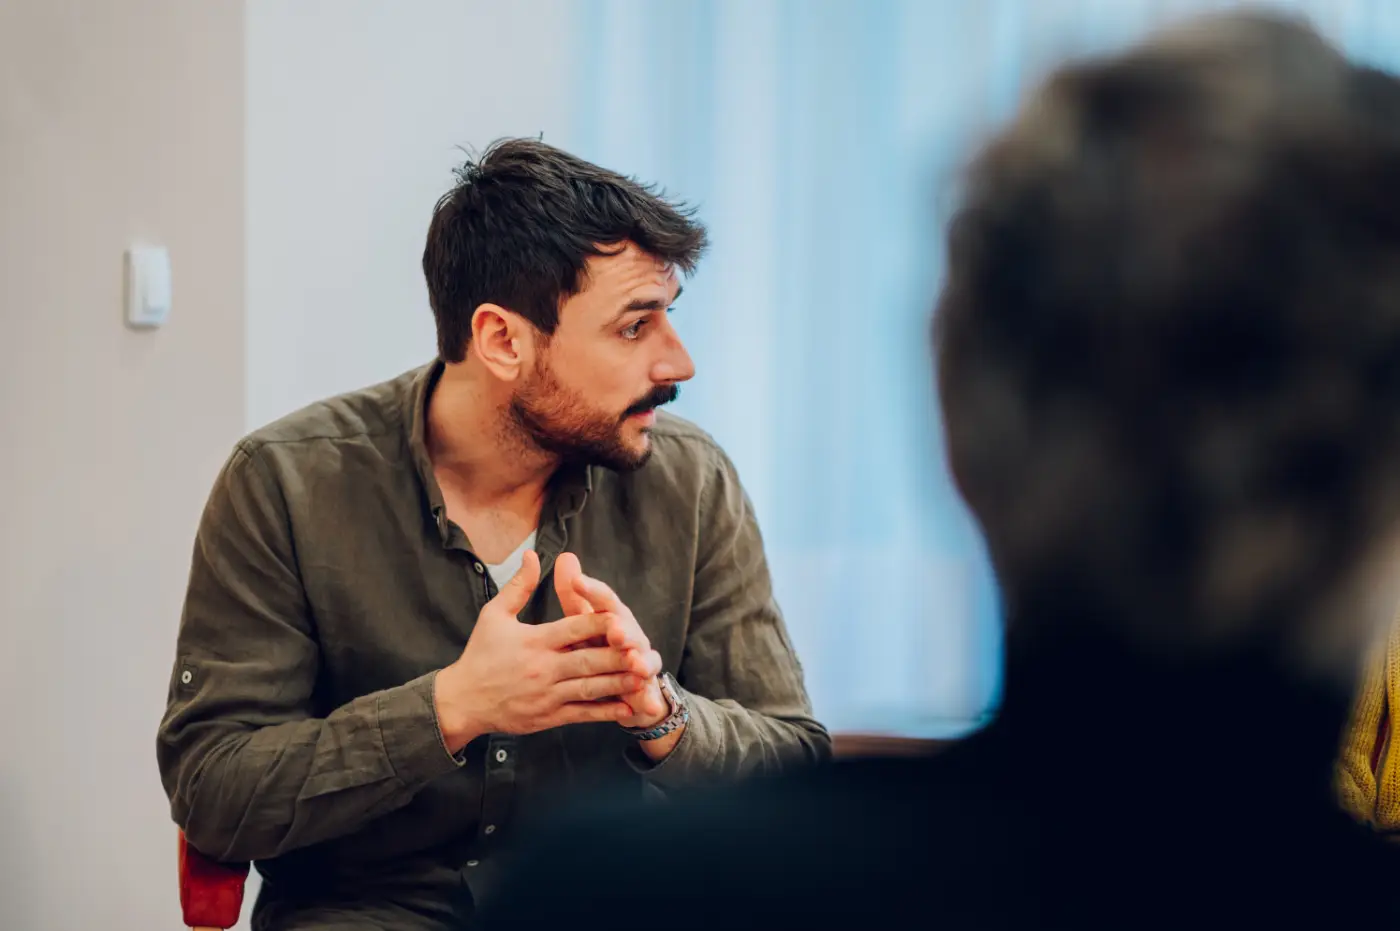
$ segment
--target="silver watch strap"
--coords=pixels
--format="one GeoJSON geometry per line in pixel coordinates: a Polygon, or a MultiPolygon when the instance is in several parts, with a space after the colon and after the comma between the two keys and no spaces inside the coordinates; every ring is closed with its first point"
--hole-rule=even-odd
{"type": "Polygon", "coordinates": [[[689,719],[689,710],[679,693],[678,687],[669,673],[663,673],[659,680],[660,688],[670,707],[670,712],[665,719],[649,728],[640,728],[622,727],[625,731],[637,739],[645,741],[660,739],[688,723],[689,719]]]}

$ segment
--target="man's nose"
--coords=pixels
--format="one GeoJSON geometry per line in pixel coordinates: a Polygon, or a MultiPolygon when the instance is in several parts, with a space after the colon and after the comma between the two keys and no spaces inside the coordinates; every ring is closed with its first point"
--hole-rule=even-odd
{"type": "Polygon", "coordinates": [[[677,383],[690,380],[695,374],[695,365],[690,355],[674,329],[667,323],[667,344],[661,359],[656,363],[652,374],[653,380],[659,383],[677,383]]]}

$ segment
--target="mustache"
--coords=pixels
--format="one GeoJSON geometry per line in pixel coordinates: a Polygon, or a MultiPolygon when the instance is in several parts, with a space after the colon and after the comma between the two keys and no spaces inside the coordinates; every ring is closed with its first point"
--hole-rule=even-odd
{"type": "Polygon", "coordinates": [[[646,413],[658,407],[674,402],[679,396],[679,386],[673,385],[658,386],[626,409],[622,416],[622,420],[634,415],[646,413]]]}

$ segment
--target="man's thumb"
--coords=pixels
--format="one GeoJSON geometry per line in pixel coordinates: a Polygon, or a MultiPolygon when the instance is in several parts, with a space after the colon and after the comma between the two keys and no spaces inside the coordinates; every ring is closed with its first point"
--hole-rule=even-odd
{"type": "Polygon", "coordinates": [[[585,598],[581,596],[577,590],[577,584],[582,576],[581,565],[576,555],[565,551],[556,558],[553,571],[556,593],[565,616],[589,613],[593,610],[585,598]]]}
{"type": "Polygon", "coordinates": [[[523,556],[521,565],[513,577],[502,587],[495,600],[512,615],[516,615],[526,607],[540,580],[540,564],[536,551],[526,550],[523,556]]]}

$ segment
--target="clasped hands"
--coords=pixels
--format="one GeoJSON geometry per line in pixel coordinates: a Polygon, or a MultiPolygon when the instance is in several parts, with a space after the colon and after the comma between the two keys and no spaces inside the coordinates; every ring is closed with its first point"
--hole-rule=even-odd
{"type": "Polygon", "coordinates": [[[650,727],[664,719],[670,710],[657,681],[662,662],[630,610],[607,585],[583,574],[576,555],[561,553],[554,566],[555,589],[566,617],[536,626],[517,620],[540,582],[540,563],[535,552],[527,551],[518,572],[482,610],[461,656],[438,673],[434,683],[434,702],[442,735],[452,753],[485,733],[525,734],[570,724],[607,721],[630,727],[650,727]]]}

